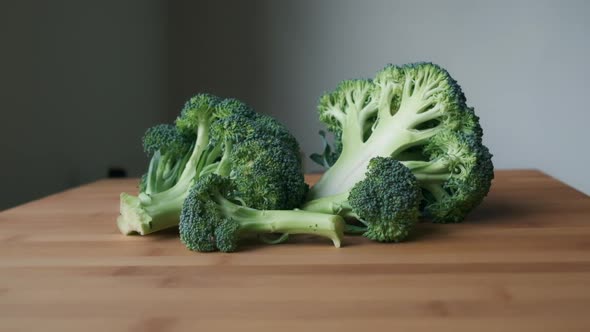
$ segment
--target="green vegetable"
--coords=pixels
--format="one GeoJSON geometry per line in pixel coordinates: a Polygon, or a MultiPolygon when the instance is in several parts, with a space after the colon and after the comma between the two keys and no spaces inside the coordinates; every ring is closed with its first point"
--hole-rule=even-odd
{"type": "Polygon", "coordinates": [[[482,130],[473,109],[467,106],[464,95],[456,81],[441,67],[427,62],[400,66],[389,65],[377,74],[373,80],[345,80],[332,92],[326,94],[320,99],[319,108],[320,119],[334,135],[336,149],[327,149],[323,155],[315,154],[312,159],[330,167],[316,185],[311,188],[308,197],[310,201],[349,192],[358,183],[367,177],[366,172],[372,159],[376,157],[391,157],[401,162],[410,169],[419,182],[423,193],[422,212],[438,222],[459,222],[487,195],[493,178],[492,156],[482,142],[482,130]]]}
{"type": "Polygon", "coordinates": [[[302,206],[302,210],[324,213],[331,213],[354,218],[363,223],[364,227],[348,228],[354,232],[358,232],[373,240],[383,242],[398,242],[403,240],[410,234],[420,215],[419,208],[421,197],[421,191],[416,179],[410,170],[399,162],[391,158],[375,157],[369,163],[365,179],[358,182],[351,188],[350,192],[319,198],[308,202],[302,206]]]}
{"type": "Polygon", "coordinates": [[[309,234],[321,236],[331,239],[336,247],[340,246],[343,235],[344,222],[341,217],[334,215],[293,210],[260,210],[249,207],[246,203],[249,199],[248,194],[240,193],[233,180],[215,174],[211,174],[199,179],[186,198],[180,218],[180,239],[189,249],[199,251],[217,251],[232,252],[238,248],[239,241],[245,234],[263,234],[272,233],[295,234],[309,234]]]}
{"type": "Polygon", "coordinates": [[[159,124],[147,130],[143,138],[144,151],[151,159],[148,172],[142,178],[140,186],[145,193],[160,192],[169,189],[175,184],[182,173],[194,141],[194,135],[187,134],[182,136],[173,125],[165,124],[159,124]]]}
{"type": "Polygon", "coordinates": [[[238,191],[247,197],[249,206],[260,209],[292,209],[300,205],[308,190],[303,178],[298,143],[285,127],[270,117],[256,113],[246,105],[234,99],[223,99],[207,94],[201,94],[189,99],[174,125],[159,125],[147,130],[143,141],[145,151],[151,159],[147,174],[142,177],[139,196],[122,193],[120,199],[120,215],[117,221],[118,227],[123,234],[137,233],[143,235],[178,225],[181,208],[190,189],[199,178],[212,173],[233,178],[238,191]]]}

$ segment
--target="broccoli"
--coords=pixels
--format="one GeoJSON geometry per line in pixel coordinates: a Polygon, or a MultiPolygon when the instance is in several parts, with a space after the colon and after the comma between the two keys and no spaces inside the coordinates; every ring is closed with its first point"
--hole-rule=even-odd
{"type": "Polygon", "coordinates": [[[329,168],[308,194],[308,201],[349,192],[354,185],[364,179],[370,160],[376,157],[391,157],[401,162],[413,172],[423,190],[422,212],[437,222],[459,222],[487,195],[494,175],[491,155],[482,142],[483,133],[473,109],[467,106],[465,97],[459,85],[442,67],[429,63],[418,63],[401,66],[389,65],[379,72],[373,80],[349,80],[341,82],[335,91],[322,96],[318,107],[320,119],[334,135],[336,149],[326,148],[323,155],[315,154],[311,158],[329,168]]]}
{"type": "Polygon", "coordinates": [[[145,193],[160,192],[168,189],[174,185],[181,173],[189,155],[194,139],[192,135],[184,135],[179,133],[173,125],[165,124],[159,124],[147,130],[143,138],[143,142],[144,150],[151,159],[148,172],[142,178],[140,186],[145,193]]]}
{"type": "Polygon", "coordinates": [[[180,217],[179,231],[181,240],[189,249],[204,252],[219,250],[225,252],[231,252],[237,249],[240,238],[247,234],[263,234],[272,233],[295,234],[311,234],[325,237],[331,239],[336,247],[340,247],[343,235],[344,221],[340,216],[321,213],[307,212],[295,210],[260,210],[252,208],[247,205],[248,197],[240,193],[233,180],[216,174],[208,174],[198,180],[185,199],[180,217]]]}
{"type": "Polygon", "coordinates": [[[285,127],[270,117],[256,113],[249,107],[236,99],[223,99],[207,94],[201,94],[189,99],[174,125],[159,125],[148,130],[143,140],[145,151],[151,159],[147,174],[143,176],[139,186],[140,192],[137,197],[123,192],[120,199],[120,215],[116,221],[122,234],[138,233],[144,235],[178,225],[182,205],[190,189],[199,178],[212,173],[233,178],[238,192],[247,193],[249,207],[261,209],[292,209],[300,205],[308,190],[303,177],[298,143],[285,127]]]}
{"type": "Polygon", "coordinates": [[[302,206],[302,210],[322,213],[335,214],[356,219],[366,226],[358,228],[347,224],[347,230],[360,233],[372,240],[383,242],[399,242],[403,240],[410,234],[420,215],[419,208],[421,197],[421,191],[416,179],[410,170],[402,164],[390,157],[376,157],[370,160],[364,180],[357,182],[349,192],[320,198],[308,202],[302,206]]]}

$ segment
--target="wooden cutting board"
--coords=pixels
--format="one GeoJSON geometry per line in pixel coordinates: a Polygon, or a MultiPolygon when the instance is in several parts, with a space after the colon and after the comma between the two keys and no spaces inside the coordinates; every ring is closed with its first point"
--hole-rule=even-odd
{"type": "Polygon", "coordinates": [[[590,331],[590,197],[579,192],[537,171],[498,171],[489,198],[462,224],[442,225],[422,222],[412,240],[401,244],[379,244],[357,237],[347,237],[342,248],[334,248],[329,241],[304,236],[294,237],[287,244],[272,246],[249,243],[239,253],[191,253],[179,242],[176,230],[144,237],[120,235],[115,225],[118,208],[118,194],[122,191],[134,192],[136,180],[103,180],[41,199],[0,213],[0,331],[304,331],[336,330],[341,331],[590,331]]]}

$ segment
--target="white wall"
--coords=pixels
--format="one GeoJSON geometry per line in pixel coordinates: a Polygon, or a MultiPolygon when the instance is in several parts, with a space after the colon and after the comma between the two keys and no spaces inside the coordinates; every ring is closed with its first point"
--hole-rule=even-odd
{"type": "Polygon", "coordinates": [[[126,0],[90,1],[63,0],[49,1],[11,0],[0,2],[0,209],[105,176],[109,166],[125,166],[132,175],[140,175],[147,162],[141,151],[140,138],[146,127],[167,118],[166,34],[167,6],[161,1],[126,0]]]}
{"type": "MultiPolygon", "coordinates": [[[[266,64],[263,96],[258,96],[260,110],[274,115],[290,126],[308,154],[320,150],[320,142],[315,134],[321,127],[315,113],[316,102],[322,92],[333,89],[340,80],[361,77],[370,77],[387,63],[400,64],[417,61],[433,61],[447,68],[463,87],[469,104],[475,106],[485,132],[484,140],[494,155],[496,168],[538,168],[589,194],[590,178],[586,170],[590,162],[589,135],[590,111],[587,100],[590,83],[590,1],[578,1],[325,1],[303,0],[290,2],[267,1],[265,18],[266,64]]],[[[310,164],[309,170],[319,169],[310,164]]]]}

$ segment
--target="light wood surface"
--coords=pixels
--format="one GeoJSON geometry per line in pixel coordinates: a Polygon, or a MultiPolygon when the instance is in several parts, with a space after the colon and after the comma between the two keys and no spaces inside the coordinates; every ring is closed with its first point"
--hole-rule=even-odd
{"type": "Polygon", "coordinates": [[[487,200],[462,224],[444,225],[421,223],[413,240],[400,244],[377,244],[359,237],[347,237],[342,248],[334,248],[328,240],[299,236],[282,245],[272,246],[248,243],[242,251],[230,254],[190,252],[183,247],[174,231],[142,237],[120,235],[115,224],[118,207],[118,194],[122,191],[135,191],[135,180],[103,180],[42,199],[0,213],[0,331],[343,331],[590,331],[590,198],[537,171],[499,171],[487,200]]]}

